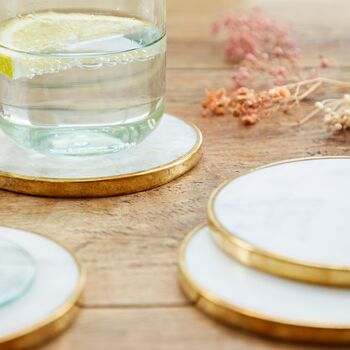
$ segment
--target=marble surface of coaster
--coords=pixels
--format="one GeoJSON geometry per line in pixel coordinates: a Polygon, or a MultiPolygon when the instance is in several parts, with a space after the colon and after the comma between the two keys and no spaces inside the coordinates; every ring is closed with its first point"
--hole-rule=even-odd
{"type": "Polygon", "coordinates": [[[349,230],[350,224],[350,188],[348,184],[350,176],[350,158],[324,158],[287,162],[262,168],[232,180],[223,185],[212,198],[209,208],[210,222],[220,231],[224,230],[227,238],[237,239],[249,246],[252,250],[257,249],[280,258],[306,265],[347,270],[350,274],[350,256],[349,252],[350,240],[349,230]]]}
{"type": "Polygon", "coordinates": [[[81,294],[84,281],[84,275],[74,257],[66,250],[58,244],[43,236],[14,229],[0,227],[0,239],[4,239],[21,247],[31,255],[36,265],[36,275],[31,287],[18,299],[0,308],[0,349],[22,348],[23,343],[31,345],[47,339],[48,335],[52,336],[55,332],[60,331],[70,318],[69,314],[73,309],[81,294]],[[49,329],[44,327],[52,327],[49,329]]]}
{"type": "Polygon", "coordinates": [[[202,139],[200,131],[193,125],[179,118],[169,115],[165,115],[159,127],[143,142],[134,148],[127,151],[103,156],[73,157],[48,157],[32,151],[23,149],[16,145],[4,134],[0,132],[0,188],[28,194],[69,197],[73,196],[94,196],[115,195],[135,192],[162,185],[180,176],[195,166],[199,162],[202,139]],[[144,177],[138,184],[128,183],[125,178],[139,178],[144,177]],[[93,188],[89,185],[77,184],[77,182],[92,182],[97,186],[93,188]],[[114,179],[114,183],[99,185],[95,183],[114,179]],[[46,188],[40,188],[41,182],[46,182],[46,188]],[[63,183],[66,189],[59,190],[63,183]]]}
{"type": "Polygon", "coordinates": [[[337,341],[333,336],[339,336],[339,341],[345,340],[350,341],[350,315],[346,307],[350,302],[350,291],[345,289],[307,284],[289,280],[274,276],[252,269],[241,264],[225,253],[213,242],[209,227],[201,227],[188,237],[180,255],[180,273],[184,289],[193,301],[200,300],[197,306],[212,315],[230,323],[257,331],[266,335],[291,338],[302,340],[311,340],[315,337],[314,341],[322,340],[337,341]],[[334,330],[336,333],[327,333],[326,330],[334,330]]]}

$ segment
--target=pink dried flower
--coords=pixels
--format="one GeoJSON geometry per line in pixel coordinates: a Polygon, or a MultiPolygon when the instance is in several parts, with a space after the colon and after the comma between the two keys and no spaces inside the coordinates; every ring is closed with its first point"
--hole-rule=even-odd
{"type": "Polygon", "coordinates": [[[212,32],[216,35],[222,35],[226,41],[226,48],[227,58],[233,62],[237,63],[246,58],[247,54],[254,54],[259,55],[265,53],[272,55],[287,57],[290,56],[298,56],[298,45],[291,39],[289,31],[285,28],[277,24],[264,16],[260,10],[256,9],[245,15],[237,15],[233,13],[228,13],[221,19],[214,23],[212,32]]]}
{"type": "Polygon", "coordinates": [[[325,57],[322,55],[320,55],[320,67],[324,69],[325,68],[329,68],[330,66],[329,60],[325,57]]]}
{"type": "MultiPolygon", "coordinates": [[[[228,60],[235,64],[239,64],[248,74],[249,78],[243,76],[240,70],[233,75],[234,88],[239,88],[243,86],[252,86],[257,81],[262,81],[266,82],[266,87],[273,86],[281,86],[287,83],[300,81],[301,71],[299,66],[300,56],[300,50],[298,44],[293,38],[288,28],[276,23],[263,15],[259,9],[256,9],[247,14],[239,15],[231,12],[227,13],[220,19],[214,23],[212,28],[213,34],[224,39],[225,43],[225,53],[228,60]],[[276,65],[278,69],[273,69],[276,65]]],[[[320,64],[322,68],[327,68],[329,64],[328,60],[322,56],[320,64]]]]}

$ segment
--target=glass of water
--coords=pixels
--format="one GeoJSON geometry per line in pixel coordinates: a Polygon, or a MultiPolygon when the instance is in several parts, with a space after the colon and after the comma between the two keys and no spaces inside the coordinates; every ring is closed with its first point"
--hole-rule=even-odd
{"type": "Polygon", "coordinates": [[[45,154],[78,156],[110,153],[128,149],[144,140],[158,125],[164,112],[166,49],[166,0],[0,0],[0,125],[3,131],[19,145],[45,154]]]}

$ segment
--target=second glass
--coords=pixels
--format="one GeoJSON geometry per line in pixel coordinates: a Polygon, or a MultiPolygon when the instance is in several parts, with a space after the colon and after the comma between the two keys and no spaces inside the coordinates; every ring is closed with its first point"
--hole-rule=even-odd
{"type": "Polygon", "coordinates": [[[71,1],[55,0],[29,2],[25,0],[0,0],[1,9],[0,26],[0,126],[17,144],[46,154],[63,155],[93,155],[115,152],[127,149],[139,143],[156,128],[164,112],[166,49],[165,20],[166,0],[89,0],[76,0],[73,7],[71,1]]]}

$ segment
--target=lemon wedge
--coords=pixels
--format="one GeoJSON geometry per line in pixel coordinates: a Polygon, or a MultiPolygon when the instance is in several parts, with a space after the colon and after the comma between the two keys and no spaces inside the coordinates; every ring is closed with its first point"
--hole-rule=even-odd
{"type": "MultiPolygon", "coordinates": [[[[38,74],[52,73],[72,67],[77,60],[67,56],[71,54],[84,54],[103,51],[112,39],[121,38],[141,30],[147,26],[146,22],[134,18],[82,13],[68,13],[51,11],[20,16],[0,23],[0,72],[10,78],[15,79],[24,77],[31,78],[38,74]]],[[[87,59],[91,63],[91,56],[87,59]]]]}

